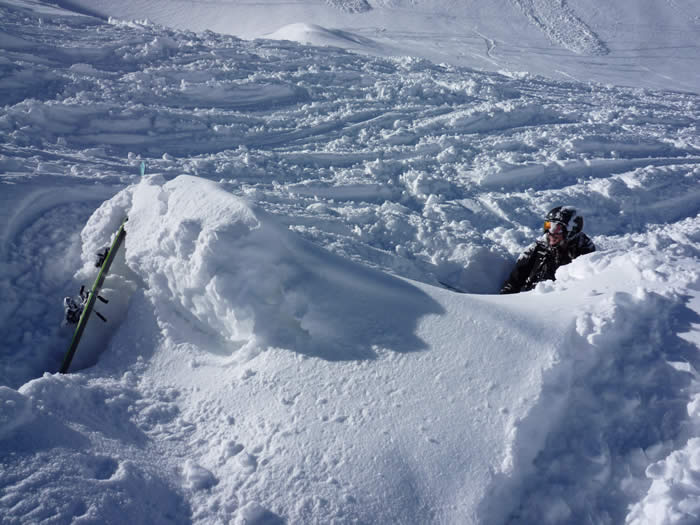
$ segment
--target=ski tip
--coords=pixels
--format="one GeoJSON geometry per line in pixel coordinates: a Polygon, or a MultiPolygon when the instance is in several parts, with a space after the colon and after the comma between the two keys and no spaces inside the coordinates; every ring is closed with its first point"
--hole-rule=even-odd
{"type": "Polygon", "coordinates": [[[145,161],[142,161],[140,164],[140,175],[143,177],[145,174],[145,161]]]}
{"type": "Polygon", "coordinates": [[[443,281],[438,281],[440,285],[446,289],[458,293],[466,294],[467,292],[458,288],[455,287],[443,281]]]}

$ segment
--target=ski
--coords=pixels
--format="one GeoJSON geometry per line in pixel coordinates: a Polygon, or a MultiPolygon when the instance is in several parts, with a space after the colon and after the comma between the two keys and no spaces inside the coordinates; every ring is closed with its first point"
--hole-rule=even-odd
{"type": "Polygon", "coordinates": [[[447,283],[442,281],[438,281],[442,286],[454,292],[465,294],[466,292],[447,283]]]}
{"type": "MultiPolygon", "coordinates": [[[[126,235],[125,225],[128,218],[125,218],[120,227],[110,247],[102,252],[98,253],[98,260],[96,264],[101,269],[89,293],[82,286],[79,296],[81,301],[77,302],[71,298],[64,299],[64,304],[66,308],[66,320],[70,323],[77,322],[73,337],[60,369],[60,373],[67,373],[95,304],[98,299],[104,303],[109,301],[98,295],[113,261],[126,235]]],[[[99,318],[106,322],[106,318],[95,311],[99,318]]]]}

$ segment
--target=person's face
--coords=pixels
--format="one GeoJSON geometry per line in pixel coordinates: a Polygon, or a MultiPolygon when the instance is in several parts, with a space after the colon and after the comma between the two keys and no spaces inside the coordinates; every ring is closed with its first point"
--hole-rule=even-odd
{"type": "Polygon", "coordinates": [[[561,224],[555,223],[550,227],[548,234],[548,241],[550,246],[556,246],[560,244],[564,239],[565,229],[561,224]]]}

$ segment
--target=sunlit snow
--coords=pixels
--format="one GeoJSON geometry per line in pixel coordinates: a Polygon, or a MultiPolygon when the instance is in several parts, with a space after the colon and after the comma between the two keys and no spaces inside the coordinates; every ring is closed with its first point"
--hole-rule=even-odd
{"type": "Polygon", "coordinates": [[[690,524],[700,522],[700,264],[699,8],[691,1],[645,0],[635,7],[612,6],[598,0],[477,2],[360,0],[269,2],[109,2],[0,0],[0,523],[208,523],[690,524]],[[557,278],[519,295],[496,295],[518,255],[540,234],[545,212],[560,204],[575,206],[598,250],[558,270],[557,278]],[[107,277],[97,308],[108,322],[92,317],[68,375],[57,374],[74,329],[62,324],[62,300],[96,278],[95,258],[128,216],[126,240],[107,277]]]}

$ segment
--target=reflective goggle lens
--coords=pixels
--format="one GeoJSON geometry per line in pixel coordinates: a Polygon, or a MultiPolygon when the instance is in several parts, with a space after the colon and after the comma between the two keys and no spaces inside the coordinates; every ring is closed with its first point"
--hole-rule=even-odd
{"type": "Polygon", "coordinates": [[[566,230],[564,226],[560,223],[555,222],[546,220],[544,223],[544,228],[545,232],[556,235],[563,235],[566,230]]]}

